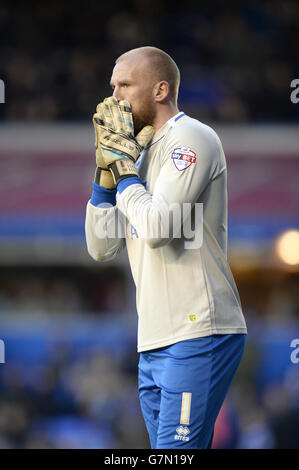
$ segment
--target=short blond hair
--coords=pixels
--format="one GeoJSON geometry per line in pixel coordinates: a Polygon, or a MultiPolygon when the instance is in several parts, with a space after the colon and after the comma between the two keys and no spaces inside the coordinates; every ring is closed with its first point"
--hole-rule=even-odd
{"type": "Polygon", "coordinates": [[[144,46],[134,49],[132,49],[122,54],[115,62],[116,63],[128,57],[133,54],[141,54],[141,56],[147,59],[150,66],[150,73],[152,74],[154,82],[164,81],[168,82],[169,86],[169,100],[176,104],[177,102],[180,82],[180,72],[178,67],[175,62],[171,57],[171,56],[164,51],[156,47],[150,46],[144,46]]]}

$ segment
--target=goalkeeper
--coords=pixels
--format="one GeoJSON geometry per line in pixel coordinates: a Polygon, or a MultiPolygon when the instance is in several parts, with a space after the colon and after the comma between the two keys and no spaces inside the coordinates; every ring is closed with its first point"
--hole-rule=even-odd
{"type": "Polygon", "coordinates": [[[96,139],[96,168],[92,194],[86,208],[86,237],[88,252],[97,261],[111,260],[126,246],[137,295],[139,369],[138,373],[140,403],[152,448],[211,448],[215,421],[242,357],[244,350],[247,331],[238,293],[227,259],[227,171],[225,157],[220,140],[211,128],[179,111],[177,104],[180,76],[179,70],[170,56],[156,47],[141,47],[127,52],[117,59],[111,78],[113,95],[99,104],[93,117],[96,139]],[[186,234],[178,231],[188,221],[193,227],[196,220],[196,209],[201,204],[203,208],[203,235],[201,245],[188,245],[186,234]],[[125,231],[112,236],[108,227],[117,219],[125,225],[125,231]],[[185,215],[175,222],[175,209],[180,208],[185,215]],[[169,231],[165,234],[165,221],[169,221],[169,231]]]}

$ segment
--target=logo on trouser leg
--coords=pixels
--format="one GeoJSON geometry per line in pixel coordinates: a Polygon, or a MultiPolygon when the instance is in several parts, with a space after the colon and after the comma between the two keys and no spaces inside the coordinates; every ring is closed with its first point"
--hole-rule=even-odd
{"type": "Polygon", "coordinates": [[[174,437],[175,440],[188,441],[190,439],[188,435],[190,434],[190,431],[188,427],[186,426],[181,426],[181,425],[176,429],[176,433],[177,433],[174,437]]]}

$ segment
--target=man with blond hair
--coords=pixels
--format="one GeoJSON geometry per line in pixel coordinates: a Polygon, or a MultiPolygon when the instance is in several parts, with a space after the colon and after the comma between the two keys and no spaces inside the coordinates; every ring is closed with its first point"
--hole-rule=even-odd
{"type": "Polygon", "coordinates": [[[146,46],[128,51],[116,60],[111,79],[113,95],[99,104],[93,117],[96,139],[96,170],[91,199],[87,202],[86,217],[86,237],[88,252],[97,261],[111,260],[126,246],[137,295],[139,371],[139,392],[141,408],[147,428],[152,448],[211,448],[215,421],[243,354],[247,330],[238,293],[227,259],[227,172],[224,152],[217,134],[208,126],[188,116],[177,107],[180,76],[179,68],[167,53],[155,47],[146,46]]]}

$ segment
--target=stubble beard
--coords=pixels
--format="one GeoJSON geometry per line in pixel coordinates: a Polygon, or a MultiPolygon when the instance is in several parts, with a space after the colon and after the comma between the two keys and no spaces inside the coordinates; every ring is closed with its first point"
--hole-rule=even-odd
{"type": "Polygon", "coordinates": [[[156,113],[156,111],[153,104],[151,100],[148,99],[143,101],[142,105],[140,107],[140,111],[136,112],[133,111],[134,132],[135,136],[146,126],[149,125],[153,125],[155,119],[156,113]]]}

